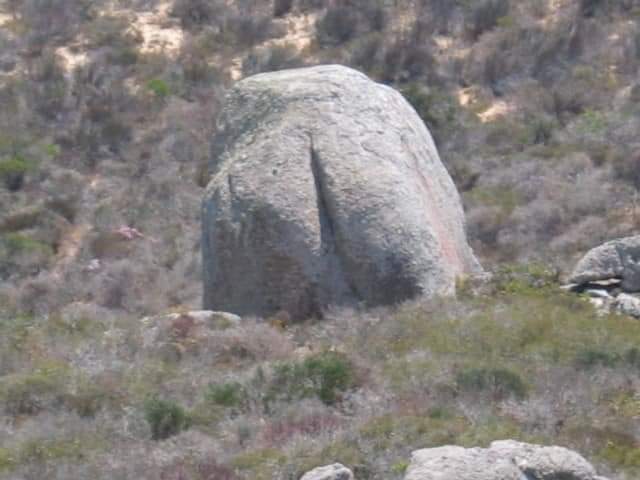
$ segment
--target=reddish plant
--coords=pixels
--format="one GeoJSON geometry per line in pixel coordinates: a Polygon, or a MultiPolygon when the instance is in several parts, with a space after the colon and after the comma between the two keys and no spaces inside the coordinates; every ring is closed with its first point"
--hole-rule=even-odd
{"type": "Polygon", "coordinates": [[[302,435],[314,437],[324,432],[334,430],[340,427],[342,423],[341,419],[334,414],[320,413],[310,415],[300,418],[286,418],[275,421],[268,425],[264,433],[264,440],[270,444],[279,444],[288,440],[297,435],[302,435]]]}
{"type": "Polygon", "coordinates": [[[171,335],[176,339],[181,340],[186,338],[189,334],[195,323],[194,319],[188,315],[183,314],[174,320],[171,325],[171,335]]]}

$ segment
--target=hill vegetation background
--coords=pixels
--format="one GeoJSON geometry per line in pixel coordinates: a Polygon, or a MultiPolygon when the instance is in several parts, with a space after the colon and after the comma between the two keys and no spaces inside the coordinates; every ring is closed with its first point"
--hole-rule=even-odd
{"type": "Polygon", "coordinates": [[[297,479],[305,469],[338,460],[355,469],[357,479],[401,478],[411,449],[447,443],[475,445],[506,437],[566,445],[579,450],[613,479],[636,479],[640,468],[639,325],[630,318],[599,316],[582,300],[557,292],[556,283],[585,250],[608,239],[636,232],[640,221],[640,2],[636,0],[111,0],[1,0],[0,7],[0,478],[297,479]],[[324,321],[290,326],[285,317],[203,326],[179,314],[200,307],[200,203],[207,180],[208,140],[225,90],[240,78],[261,72],[320,63],[347,64],[402,91],[432,131],[443,160],[463,197],[470,241],[486,268],[498,272],[490,285],[461,284],[457,300],[412,303],[373,312],[328,312],[324,321]],[[152,323],[139,318],[164,312],[177,312],[152,323]]]}

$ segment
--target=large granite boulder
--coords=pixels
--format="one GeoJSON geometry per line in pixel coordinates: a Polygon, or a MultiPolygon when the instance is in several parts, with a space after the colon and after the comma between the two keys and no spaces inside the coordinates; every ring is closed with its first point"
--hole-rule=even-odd
{"type": "Polygon", "coordinates": [[[592,249],[579,261],[569,279],[571,283],[581,285],[611,279],[621,279],[621,289],[628,292],[640,292],[640,235],[610,241],[592,249]]]}
{"type": "Polygon", "coordinates": [[[489,448],[465,448],[457,446],[448,446],[419,450],[412,453],[411,462],[406,472],[405,480],[607,480],[597,475],[595,469],[582,457],[577,453],[562,447],[552,446],[548,447],[517,442],[512,440],[494,441],[489,448]]]}
{"type": "Polygon", "coordinates": [[[294,320],[320,314],[328,305],[362,304],[371,306],[394,303],[422,294],[451,294],[457,276],[482,271],[466,240],[463,211],[457,190],[441,162],[431,136],[421,119],[397,90],[375,83],[357,71],[341,66],[329,65],[261,74],[239,81],[227,96],[212,143],[211,178],[203,204],[203,264],[204,308],[264,316],[286,310],[294,320]]]}

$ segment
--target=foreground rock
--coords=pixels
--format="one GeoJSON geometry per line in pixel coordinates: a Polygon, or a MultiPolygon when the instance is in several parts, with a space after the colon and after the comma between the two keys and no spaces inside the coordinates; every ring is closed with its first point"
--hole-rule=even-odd
{"type": "Polygon", "coordinates": [[[607,480],[598,476],[592,466],[580,455],[568,449],[554,446],[548,447],[522,443],[510,440],[493,442],[488,449],[450,446],[413,451],[411,462],[406,473],[405,480],[607,480]]]}
{"type": "Polygon", "coordinates": [[[353,480],[354,477],[352,472],[341,464],[337,463],[329,466],[319,467],[303,475],[300,480],[353,480]]]}
{"type": "Polygon", "coordinates": [[[579,262],[572,273],[569,282],[580,285],[604,280],[617,279],[621,281],[621,288],[627,292],[640,292],[640,236],[633,236],[610,241],[590,250],[579,262]]]}
{"type": "Polygon", "coordinates": [[[482,271],[466,241],[463,212],[458,192],[441,162],[431,136],[420,118],[397,91],[375,83],[362,74],[342,66],[322,66],[255,75],[238,83],[228,95],[212,145],[211,178],[203,205],[203,244],[204,308],[265,316],[284,310],[296,319],[320,314],[329,304],[391,304],[421,294],[431,295],[452,293],[456,276],[482,271]]]}

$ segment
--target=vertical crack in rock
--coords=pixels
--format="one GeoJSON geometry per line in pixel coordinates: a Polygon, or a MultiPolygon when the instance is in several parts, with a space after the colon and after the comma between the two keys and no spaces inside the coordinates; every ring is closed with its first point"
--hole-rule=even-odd
{"type": "Polygon", "coordinates": [[[326,195],[327,194],[321,165],[319,156],[314,147],[313,139],[310,135],[310,161],[311,171],[313,176],[317,201],[317,205],[320,227],[320,235],[322,254],[336,254],[335,226],[328,207],[326,195]]]}
{"type": "Polygon", "coordinates": [[[332,287],[340,291],[342,295],[347,294],[352,300],[361,301],[363,297],[351,280],[343,267],[343,258],[340,251],[340,245],[337,235],[335,223],[328,200],[328,194],[326,182],[326,175],[321,164],[321,158],[314,146],[313,137],[309,134],[310,144],[310,168],[314,181],[320,230],[321,254],[324,258],[324,270],[323,275],[327,275],[336,281],[330,283],[332,287]]]}

